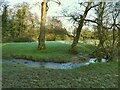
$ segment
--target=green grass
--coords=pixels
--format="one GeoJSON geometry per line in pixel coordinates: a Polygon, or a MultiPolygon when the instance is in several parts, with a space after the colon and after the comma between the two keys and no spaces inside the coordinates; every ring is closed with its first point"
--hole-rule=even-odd
{"type": "Polygon", "coordinates": [[[41,67],[42,68],[28,67],[21,64],[17,64],[3,63],[2,69],[3,67],[2,76],[2,84],[3,88],[78,88],[76,87],[81,88],[118,88],[118,75],[119,77],[118,70],[118,63],[116,62],[110,62],[108,63],[103,63],[89,64],[91,65],[81,67],[77,69],[67,70],[52,69],[48,69],[41,67]]]}
{"type": "MultiPolygon", "coordinates": [[[[118,70],[118,64],[117,62],[99,63],[92,64],[75,69],[68,70],[52,69],[47,69],[43,67],[36,68],[34,67],[28,67],[24,65],[20,64],[15,64],[5,63],[5,61],[2,65],[2,84],[3,88],[78,88],[118,88],[118,75],[119,77],[118,70]]],[[[75,56],[68,53],[68,49],[70,48],[71,43],[69,42],[55,41],[57,42],[52,41],[50,42],[46,42],[46,46],[47,46],[46,50],[41,50],[41,51],[37,49],[37,44],[39,44],[34,42],[30,43],[5,43],[1,45],[0,46],[1,48],[2,46],[2,52],[3,58],[20,58],[33,60],[38,61],[44,61],[63,62],[67,62],[72,60],[71,58],[75,56]]],[[[80,51],[82,53],[86,53],[88,54],[92,52],[95,48],[95,46],[87,43],[79,43],[78,46],[78,51],[80,51]]]]}
{"type": "MultiPolygon", "coordinates": [[[[37,48],[37,44],[39,44],[35,42],[29,43],[6,43],[2,44],[2,52],[3,58],[15,58],[28,59],[36,61],[46,61],[61,62],[67,62],[72,60],[71,58],[75,56],[70,54],[69,55],[68,51],[70,47],[71,44],[69,42],[51,41],[47,41],[46,44],[46,48],[47,46],[46,50],[38,50],[37,48]]],[[[81,43],[79,43],[78,46],[78,50],[83,53],[89,53],[94,50],[95,46],[93,45],[81,43]]]]}

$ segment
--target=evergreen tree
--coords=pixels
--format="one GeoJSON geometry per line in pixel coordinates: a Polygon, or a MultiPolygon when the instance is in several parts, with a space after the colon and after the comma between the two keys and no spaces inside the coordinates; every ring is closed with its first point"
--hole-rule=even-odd
{"type": "Polygon", "coordinates": [[[2,36],[4,37],[8,35],[7,30],[8,32],[8,5],[5,4],[3,7],[2,20],[2,36]]]}

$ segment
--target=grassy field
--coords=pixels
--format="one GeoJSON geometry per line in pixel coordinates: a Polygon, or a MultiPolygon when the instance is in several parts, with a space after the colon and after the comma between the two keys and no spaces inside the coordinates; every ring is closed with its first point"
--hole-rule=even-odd
{"type": "MultiPolygon", "coordinates": [[[[28,67],[21,64],[15,64],[5,63],[5,61],[2,65],[2,84],[3,88],[117,88],[118,86],[118,63],[116,62],[100,63],[92,64],[75,69],[68,70],[52,69],[47,69],[43,67],[28,67]]],[[[68,49],[70,48],[71,42],[64,42],[60,41],[52,42],[46,42],[47,49],[45,50],[39,51],[41,50],[37,50],[37,44],[36,42],[28,43],[5,43],[1,45],[0,46],[1,48],[2,46],[2,52],[3,58],[15,58],[28,59],[38,61],[46,61],[61,62],[65,62],[72,61],[72,59],[71,58],[75,56],[68,53],[68,49]]],[[[78,45],[78,49],[81,53],[88,54],[92,52],[95,48],[95,45],[87,44],[89,43],[79,43],[78,45]]]]}
{"type": "MultiPolygon", "coordinates": [[[[71,42],[65,41],[67,42],[57,41],[47,41],[46,44],[46,48],[47,46],[46,50],[41,50],[41,51],[37,49],[37,44],[39,43],[34,42],[30,43],[32,42],[28,43],[4,43],[2,46],[2,52],[3,58],[13,58],[28,59],[36,61],[46,61],[61,62],[66,62],[74,60],[71,58],[75,56],[68,53],[68,49],[70,48],[71,42]]],[[[79,43],[78,46],[78,50],[82,53],[89,53],[94,50],[95,46],[90,44],[79,43]]]]}
{"type": "Polygon", "coordinates": [[[115,62],[111,62],[107,63],[103,63],[89,64],[91,65],[81,67],[76,69],[68,70],[51,69],[47,69],[43,67],[39,68],[31,67],[27,67],[21,64],[12,64],[4,63],[2,67],[3,67],[2,75],[2,79],[3,85],[2,83],[3,88],[118,88],[118,64],[115,62]]]}

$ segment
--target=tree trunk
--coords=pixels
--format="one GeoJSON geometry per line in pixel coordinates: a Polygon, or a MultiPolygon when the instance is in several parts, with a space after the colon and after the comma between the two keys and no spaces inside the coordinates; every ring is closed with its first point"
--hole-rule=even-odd
{"type": "Polygon", "coordinates": [[[76,36],[74,38],[73,42],[69,51],[70,53],[75,54],[77,53],[77,46],[80,36],[81,31],[83,26],[83,21],[85,20],[81,20],[81,25],[80,23],[77,29],[76,36]]]}
{"type": "Polygon", "coordinates": [[[38,42],[38,49],[41,49],[39,50],[44,49],[45,49],[45,26],[46,18],[46,14],[47,10],[46,12],[47,4],[46,0],[44,0],[41,4],[41,21],[40,30],[40,34],[38,40],[39,44],[38,42]]]}
{"type": "Polygon", "coordinates": [[[116,20],[114,18],[113,22],[114,21],[113,25],[114,23],[113,30],[113,37],[112,48],[111,47],[112,51],[112,56],[111,54],[112,60],[113,60],[115,56],[115,47],[116,49],[115,44],[115,38],[116,40],[115,33],[115,24],[116,20]]]}
{"type": "Polygon", "coordinates": [[[115,29],[116,19],[113,18],[114,23],[113,24],[113,39],[112,46],[114,47],[116,37],[115,36],[115,29]]]}
{"type": "Polygon", "coordinates": [[[75,36],[72,44],[70,49],[69,50],[70,53],[72,54],[76,54],[78,52],[76,47],[77,47],[78,42],[80,37],[81,29],[82,31],[83,24],[88,12],[90,7],[92,3],[92,1],[88,2],[88,4],[83,15],[82,17],[81,15],[81,21],[80,19],[79,25],[76,32],[76,36],[75,36]]]}
{"type": "Polygon", "coordinates": [[[120,64],[120,28],[118,28],[118,47],[117,45],[118,49],[118,57],[117,55],[118,59],[117,61],[119,62],[119,66],[120,64]]]}
{"type": "Polygon", "coordinates": [[[100,2],[100,6],[98,8],[98,21],[97,19],[98,25],[97,26],[98,34],[99,42],[98,47],[96,53],[97,51],[96,55],[97,53],[97,57],[100,62],[101,58],[105,55],[103,54],[106,54],[106,51],[104,47],[105,37],[104,32],[105,32],[103,28],[103,19],[105,4],[105,2],[100,2]]]}

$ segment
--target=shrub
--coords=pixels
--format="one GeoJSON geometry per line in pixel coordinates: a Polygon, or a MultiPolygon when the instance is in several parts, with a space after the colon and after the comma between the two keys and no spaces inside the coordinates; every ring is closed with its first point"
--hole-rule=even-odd
{"type": "Polygon", "coordinates": [[[33,42],[32,38],[30,37],[17,37],[19,38],[15,38],[14,41],[15,42],[33,42]]]}
{"type": "Polygon", "coordinates": [[[61,40],[70,40],[70,38],[66,35],[65,34],[59,35],[51,34],[47,34],[46,37],[46,41],[50,41],[61,40]]]}
{"type": "Polygon", "coordinates": [[[45,38],[47,42],[48,41],[55,41],[55,39],[56,39],[54,34],[47,34],[45,38]]]}
{"type": "Polygon", "coordinates": [[[14,40],[14,38],[8,37],[4,38],[2,38],[2,43],[13,42],[14,40]]]}
{"type": "Polygon", "coordinates": [[[8,38],[3,38],[2,41],[3,43],[10,42],[33,42],[33,39],[30,37],[16,37],[14,38],[10,37],[6,37],[8,38]]]}
{"type": "Polygon", "coordinates": [[[70,39],[67,35],[63,34],[64,35],[56,35],[56,40],[70,40],[70,39]]]}
{"type": "Polygon", "coordinates": [[[61,39],[60,35],[56,35],[56,40],[61,40],[61,39]]]}
{"type": "Polygon", "coordinates": [[[61,35],[61,40],[70,40],[70,38],[66,35],[61,35]]]}

